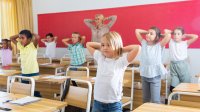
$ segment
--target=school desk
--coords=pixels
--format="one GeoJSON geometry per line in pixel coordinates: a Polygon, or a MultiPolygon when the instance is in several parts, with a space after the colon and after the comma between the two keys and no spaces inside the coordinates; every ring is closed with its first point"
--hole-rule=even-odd
{"type": "MultiPolygon", "coordinates": [[[[200,84],[196,83],[198,84],[192,83],[180,83],[178,86],[173,89],[173,92],[186,92],[199,93],[200,95],[200,84]]],[[[180,95],[180,99],[183,101],[189,101],[196,102],[200,102],[200,97],[196,96],[184,95],[180,95]]]]}
{"type": "Polygon", "coordinates": [[[144,103],[144,104],[140,106],[131,112],[200,112],[200,109],[187,107],[178,106],[168,105],[161,104],[149,103],[144,103]]]}
{"type": "Polygon", "coordinates": [[[197,93],[195,92],[200,93],[200,84],[196,83],[198,84],[192,83],[181,83],[173,89],[173,92],[192,92],[197,93]]]}
{"type": "Polygon", "coordinates": [[[36,83],[36,87],[35,87],[37,91],[41,91],[40,92],[42,96],[42,97],[52,99],[54,99],[55,96],[53,95],[58,94],[62,95],[63,91],[64,84],[65,82],[69,77],[65,76],[58,76],[46,74],[42,75],[32,77],[35,79],[36,83]]]}
{"type": "MultiPolygon", "coordinates": [[[[67,107],[67,102],[64,102],[53,100],[42,98],[40,99],[42,100],[28,104],[21,106],[14,104],[8,103],[10,102],[4,103],[0,103],[0,107],[9,108],[13,110],[10,112],[53,112],[59,109],[61,109],[65,107],[66,105],[67,107]]],[[[0,92],[0,102],[6,99],[13,100],[15,100],[21,98],[26,97],[26,95],[17,94],[2,92],[0,92]]]]}
{"type": "Polygon", "coordinates": [[[21,71],[19,70],[8,70],[0,69],[0,85],[2,88],[6,88],[7,82],[7,78],[9,78],[9,76],[17,75],[21,74],[21,71]]]}
{"type": "MultiPolygon", "coordinates": [[[[43,64],[39,64],[39,73],[42,74],[50,74],[55,75],[57,69],[59,69],[65,67],[64,65],[52,63],[53,64],[47,63],[43,64]]],[[[13,63],[8,65],[12,68],[10,69],[17,69],[18,70],[22,68],[20,66],[22,65],[19,63],[13,63]]]]}

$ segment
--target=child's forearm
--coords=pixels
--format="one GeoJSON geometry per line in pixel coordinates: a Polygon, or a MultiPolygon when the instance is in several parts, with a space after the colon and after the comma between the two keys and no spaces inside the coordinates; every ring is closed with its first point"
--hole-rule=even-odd
{"type": "Polygon", "coordinates": [[[38,34],[32,33],[32,34],[34,37],[34,39],[32,40],[36,48],[37,48],[38,42],[38,41],[40,37],[38,34]]]}
{"type": "Polygon", "coordinates": [[[184,34],[184,37],[189,38],[198,38],[198,35],[194,34],[184,34]]]}
{"type": "Polygon", "coordinates": [[[86,37],[85,36],[81,36],[81,40],[80,43],[82,44],[86,43],[85,42],[86,37]]]}
{"type": "Polygon", "coordinates": [[[41,40],[44,44],[47,40],[48,39],[41,39],[41,40]]]}
{"type": "Polygon", "coordinates": [[[55,43],[56,42],[57,42],[58,37],[56,35],[54,38],[55,43]]]}
{"type": "Polygon", "coordinates": [[[160,41],[160,45],[163,47],[170,41],[171,37],[171,35],[172,31],[167,29],[165,29],[164,32],[164,34],[160,36],[164,36],[164,38],[160,41]]]}
{"type": "Polygon", "coordinates": [[[148,32],[148,31],[141,29],[136,29],[135,32],[141,34],[147,34],[148,32]]]}
{"type": "Polygon", "coordinates": [[[96,42],[88,42],[87,41],[86,46],[91,55],[93,55],[96,49],[100,49],[101,44],[96,42]]]}
{"type": "Polygon", "coordinates": [[[67,47],[69,44],[69,40],[70,42],[71,38],[66,38],[68,39],[62,39],[62,41],[67,47]]]}
{"type": "Polygon", "coordinates": [[[141,47],[140,45],[132,45],[128,46],[124,48],[123,47],[124,51],[127,51],[128,52],[127,59],[129,63],[133,61],[138,54],[140,53],[141,47]]]}
{"type": "Polygon", "coordinates": [[[94,49],[100,49],[101,44],[96,42],[87,42],[86,46],[89,47],[93,48],[94,49]]]}
{"type": "Polygon", "coordinates": [[[134,49],[134,48],[138,46],[139,45],[129,45],[122,48],[123,53],[124,52],[129,52],[134,49]]]}
{"type": "Polygon", "coordinates": [[[141,35],[149,33],[145,30],[140,29],[136,29],[135,32],[137,38],[140,43],[142,42],[143,38],[143,36],[141,35]]]}
{"type": "Polygon", "coordinates": [[[184,38],[189,38],[187,41],[188,46],[189,45],[196,41],[198,39],[198,35],[194,34],[184,34],[184,38]]]}
{"type": "Polygon", "coordinates": [[[17,40],[15,39],[19,38],[19,35],[17,34],[12,36],[11,35],[10,40],[15,44],[17,44],[17,40]]]}

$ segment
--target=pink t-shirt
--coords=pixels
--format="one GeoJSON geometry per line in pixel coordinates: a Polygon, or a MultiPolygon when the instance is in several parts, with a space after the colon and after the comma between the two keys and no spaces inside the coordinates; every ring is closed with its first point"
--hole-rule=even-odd
{"type": "Polygon", "coordinates": [[[12,50],[8,49],[1,49],[2,53],[1,59],[2,63],[2,66],[7,66],[12,63],[12,50]]]}

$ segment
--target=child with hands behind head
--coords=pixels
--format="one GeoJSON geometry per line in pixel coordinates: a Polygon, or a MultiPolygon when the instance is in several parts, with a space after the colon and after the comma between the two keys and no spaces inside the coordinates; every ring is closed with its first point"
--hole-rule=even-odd
{"type": "Polygon", "coordinates": [[[86,44],[87,48],[91,54],[97,62],[97,72],[94,87],[94,102],[92,112],[104,112],[108,111],[117,112],[122,112],[122,103],[121,105],[122,91],[123,79],[124,73],[127,67],[132,60],[136,57],[140,50],[140,46],[138,45],[131,45],[124,47],[123,46],[122,40],[120,35],[116,32],[109,32],[105,34],[104,34],[102,38],[101,39],[101,43],[93,42],[89,42],[86,44]]]}

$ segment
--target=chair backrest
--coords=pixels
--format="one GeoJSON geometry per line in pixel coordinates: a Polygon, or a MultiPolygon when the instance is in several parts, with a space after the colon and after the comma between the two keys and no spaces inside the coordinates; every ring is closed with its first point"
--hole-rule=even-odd
{"type": "Polygon", "coordinates": [[[70,58],[68,57],[62,57],[60,60],[60,64],[63,65],[70,65],[70,58]]]}
{"type": "Polygon", "coordinates": [[[17,57],[17,63],[21,63],[21,58],[19,57],[17,57]]]}
{"type": "Polygon", "coordinates": [[[73,76],[73,78],[76,77],[80,77],[84,76],[89,77],[89,68],[88,67],[74,66],[69,66],[66,70],[66,76],[73,76]],[[72,69],[77,69],[75,70],[70,70],[72,69]]]}
{"type": "Polygon", "coordinates": [[[187,107],[200,108],[200,103],[199,102],[187,101],[181,101],[180,98],[177,100],[172,100],[172,97],[175,95],[184,95],[193,96],[200,97],[200,94],[198,93],[183,92],[174,92],[170,94],[168,98],[168,105],[182,106],[187,107]]]}
{"type": "MultiPolygon", "coordinates": [[[[130,105],[130,110],[132,110],[133,106],[132,108],[133,104],[133,100],[134,88],[134,72],[136,68],[134,67],[130,68],[128,67],[125,71],[123,81],[123,86],[124,88],[129,88],[130,89],[130,93],[127,95],[123,95],[122,100],[123,105],[122,103],[122,105],[123,107],[127,105],[130,105]]],[[[127,89],[123,89],[125,90],[127,89]]],[[[124,93],[126,93],[125,91],[124,93]]]]}
{"type": "Polygon", "coordinates": [[[92,93],[92,86],[91,82],[82,80],[74,79],[70,79],[73,81],[77,81],[75,82],[86,84],[88,85],[87,88],[79,87],[75,86],[71,86],[69,87],[69,91],[65,100],[68,104],[69,105],[81,108],[86,109],[86,112],[90,112],[91,99],[92,93]]]}
{"type": "Polygon", "coordinates": [[[11,75],[8,79],[7,84],[7,92],[12,93],[18,94],[22,94],[30,96],[34,96],[35,86],[35,81],[34,79],[30,77],[18,76],[12,76],[11,78],[11,75]],[[23,80],[23,81],[27,81],[30,83],[26,84],[28,83],[24,83],[20,82],[23,80]]]}
{"type": "Polygon", "coordinates": [[[39,57],[38,59],[37,57],[37,60],[39,64],[52,63],[52,59],[50,58],[39,57]]]}

